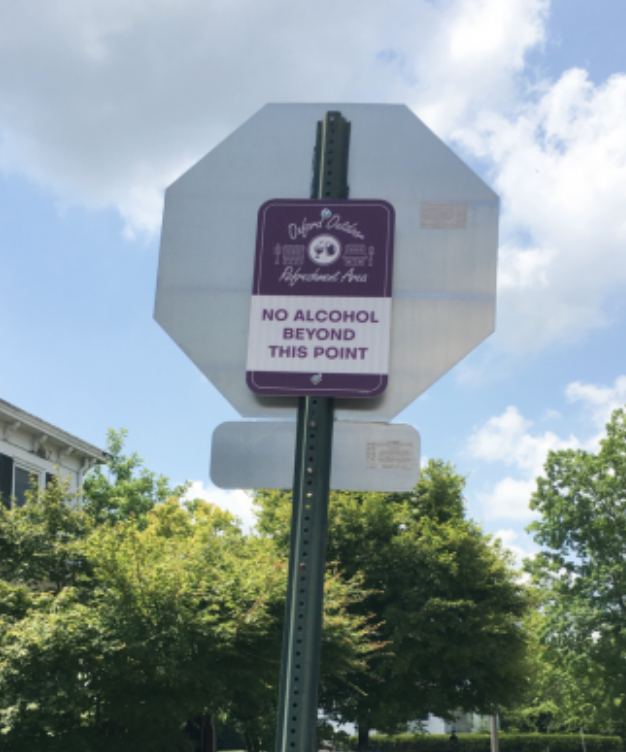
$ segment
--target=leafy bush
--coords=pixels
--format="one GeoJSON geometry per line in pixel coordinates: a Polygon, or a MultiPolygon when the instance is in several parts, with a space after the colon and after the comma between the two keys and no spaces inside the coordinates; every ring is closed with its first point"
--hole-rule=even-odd
{"type": "MultiPolygon", "coordinates": [[[[391,736],[385,735],[374,735],[370,737],[369,752],[490,752],[490,737],[486,734],[458,734],[458,742],[451,742],[449,735],[435,734],[400,734],[391,736]]],[[[513,734],[499,733],[500,752],[582,752],[581,737],[577,734],[513,734]]],[[[616,736],[585,735],[585,752],[623,752],[622,738],[616,736]]],[[[357,736],[351,736],[347,748],[351,750],[357,750],[357,736]]]]}

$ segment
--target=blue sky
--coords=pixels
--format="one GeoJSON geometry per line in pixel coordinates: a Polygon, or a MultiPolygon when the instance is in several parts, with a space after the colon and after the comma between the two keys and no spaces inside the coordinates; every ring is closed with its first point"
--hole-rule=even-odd
{"type": "Polygon", "coordinates": [[[450,459],[468,478],[469,513],[520,553],[534,550],[523,529],[531,519],[526,503],[549,448],[594,447],[611,409],[626,402],[626,56],[623,43],[626,9],[622,0],[408,0],[293,3],[282,0],[254,3],[249,0],[37,0],[25,5],[1,1],[0,10],[0,308],[3,324],[0,397],[101,447],[109,427],[129,429],[128,449],[139,451],[148,466],[179,482],[189,478],[194,490],[250,518],[244,493],[213,490],[207,475],[211,433],[217,424],[238,416],[152,320],[163,190],[167,185],[268,101],[404,102],[500,194],[502,202],[497,332],[397,418],[419,428],[424,456],[450,459]]]}

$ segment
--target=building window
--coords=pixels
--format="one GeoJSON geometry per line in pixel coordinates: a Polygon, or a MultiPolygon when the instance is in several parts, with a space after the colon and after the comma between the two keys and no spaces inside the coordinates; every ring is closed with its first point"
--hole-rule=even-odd
{"type": "Polygon", "coordinates": [[[27,492],[38,488],[38,475],[22,467],[14,466],[14,485],[13,489],[14,503],[16,506],[21,507],[25,505],[27,492]]]}
{"type": "Polygon", "coordinates": [[[0,500],[7,508],[11,507],[12,503],[19,507],[24,506],[28,491],[39,489],[41,471],[38,467],[25,464],[17,464],[10,456],[0,453],[0,500]]]}

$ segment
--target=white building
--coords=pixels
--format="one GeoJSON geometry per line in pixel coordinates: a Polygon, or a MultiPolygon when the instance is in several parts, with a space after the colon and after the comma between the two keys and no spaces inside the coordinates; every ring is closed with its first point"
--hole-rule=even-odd
{"type": "Polygon", "coordinates": [[[44,489],[54,475],[70,478],[70,488],[73,493],[81,487],[85,473],[96,464],[107,463],[108,453],[0,399],[0,496],[5,505],[16,504],[21,507],[25,501],[25,495],[34,481],[39,489],[44,489]]]}
{"type": "Polygon", "coordinates": [[[482,715],[475,713],[466,713],[457,710],[452,721],[447,721],[439,717],[429,715],[428,719],[420,722],[409,724],[408,731],[416,733],[423,731],[430,734],[443,734],[448,735],[452,734],[480,732],[481,733],[489,733],[490,723],[490,716],[482,715]]]}

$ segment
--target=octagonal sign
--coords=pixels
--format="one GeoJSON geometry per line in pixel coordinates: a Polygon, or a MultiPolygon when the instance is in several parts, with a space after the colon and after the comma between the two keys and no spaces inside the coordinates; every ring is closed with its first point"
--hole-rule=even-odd
{"type": "Polygon", "coordinates": [[[391,420],[494,330],[499,197],[406,107],[401,105],[294,104],[265,106],[167,189],[160,251],[155,316],[158,322],[243,417],[294,418],[297,398],[255,395],[246,384],[246,364],[258,210],[267,200],[308,198],[311,181],[316,125],[329,110],[339,110],[351,123],[348,181],[351,199],[381,199],[393,205],[396,216],[389,371],[387,390],[371,399],[336,399],[335,417],[346,420],[391,420]]]}

